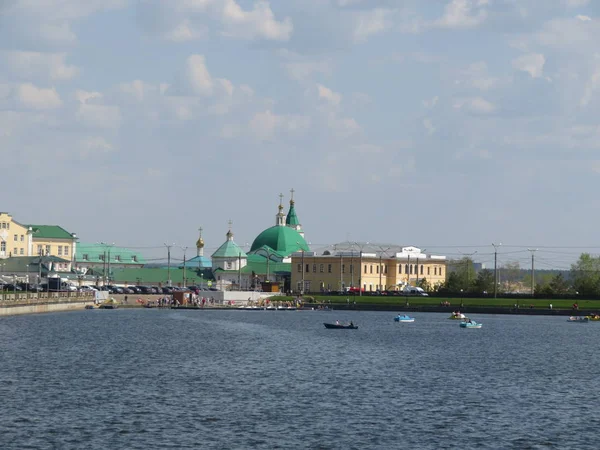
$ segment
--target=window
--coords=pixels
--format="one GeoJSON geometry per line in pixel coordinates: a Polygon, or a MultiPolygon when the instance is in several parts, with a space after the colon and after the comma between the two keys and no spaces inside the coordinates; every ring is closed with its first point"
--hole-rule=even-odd
{"type": "Polygon", "coordinates": [[[138,259],[136,255],[133,255],[132,257],[132,261],[134,262],[138,262],[138,259]]]}
{"type": "Polygon", "coordinates": [[[370,265],[370,272],[372,275],[373,271],[373,265],[370,265]]]}
{"type": "Polygon", "coordinates": [[[302,272],[302,264],[298,264],[297,267],[297,272],[300,273],[302,272]]]}
{"type": "Polygon", "coordinates": [[[409,265],[409,274],[413,274],[413,265],[409,265]]]}
{"type": "Polygon", "coordinates": [[[313,264],[312,268],[312,272],[315,273],[317,272],[317,265],[315,264],[313,264]]]}
{"type": "Polygon", "coordinates": [[[430,268],[428,265],[427,270],[427,275],[430,275],[430,268]]]}
{"type": "Polygon", "coordinates": [[[319,272],[322,273],[324,272],[324,264],[320,264],[319,268],[319,272]]]}
{"type": "Polygon", "coordinates": [[[1,228],[3,229],[6,228],[6,223],[2,222],[1,225],[0,229],[1,228]]]}
{"type": "Polygon", "coordinates": [[[434,275],[437,275],[437,267],[434,267],[434,275]]]}
{"type": "Polygon", "coordinates": [[[69,255],[69,248],[68,246],[64,246],[64,255],[67,256],[69,255]]]}
{"type": "Polygon", "coordinates": [[[21,235],[20,237],[20,241],[23,242],[24,242],[24,235],[21,235]]]}
{"type": "Polygon", "coordinates": [[[308,273],[310,272],[309,264],[306,264],[305,268],[305,272],[308,273]]]}
{"type": "Polygon", "coordinates": [[[227,261],[226,264],[226,269],[231,269],[232,265],[230,261],[227,261]]]}
{"type": "Polygon", "coordinates": [[[58,246],[58,251],[57,255],[60,256],[62,256],[62,246],[58,246]]]}
{"type": "Polygon", "coordinates": [[[332,273],[332,264],[328,264],[328,273],[332,273]]]}
{"type": "Polygon", "coordinates": [[[350,273],[353,274],[354,273],[353,266],[351,263],[350,268],[350,273]]]}
{"type": "Polygon", "coordinates": [[[45,251],[46,255],[50,255],[50,251],[52,250],[50,250],[51,246],[50,245],[46,245],[45,247],[45,251]]]}
{"type": "Polygon", "coordinates": [[[405,273],[408,274],[409,274],[409,266],[407,263],[405,266],[405,273]]]}
{"type": "Polygon", "coordinates": [[[21,248],[19,253],[20,255],[24,255],[24,250],[25,249],[21,248]]]}
{"type": "Polygon", "coordinates": [[[364,273],[367,274],[367,265],[365,265],[364,268],[364,273]]]}
{"type": "Polygon", "coordinates": [[[18,241],[18,236],[16,233],[14,236],[14,240],[15,242],[18,241]]]}
{"type": "Polygon", "coordinates": [[[387,270],[388,266],[386,265],[382,266],[384,267],[384,273],[387,274],[387,270]]]}
{"type": "Polygon", "coordinates": [[[402,266],[400,263],[398,266],[398,273],[401,274],[402,272],[402,266]]]}
{"type": "Polygon", "coordinates": [[[376,273],[378,274],[380,270],[379,271],[380,267],[379,264],[376,268],[376,273]]]}
{"type": "Polygon", "coordinates": [[[6,242],[2,241],[0,244],[0,251],[5,252],[6,250],[6,242]]]}
{"type": "Polygon", "coordinates": [[[442,267],[440,267],[439,270],[439,275],[442,276],[442,267]]]}
{"type": "Polygon", "coordinates": [[[16,255],[18,255],[18,250],[15,246],[13,254],[16,255]]]}
{"type": "Polygon", "coordinates": [[[89,258],[88,254],[83,254],[82,257],[84,261],[87,261],[89,258]]]}
{"type": "Polygon", "coordinates": [[[99,260],[101,261],[105,261],[105,254],[100,254],[99,256],[99,260]]]}
{"type": "Polygon", "coordinates": [[[302,291],[302,283],[300,280],[297,284],[297,289],[298,291],[302,291]]]}
{"type": "Polygon", "coordinates": [[[43,249],[42,251],[43,246],[38,244],[37,247],[37,253],[38,255],[42,255],[43,251],[43,249]]]}
{"type": "Polygon", "coordinates": [[[342,264],[342,273],[345,273],[345,264],[342,264]]]}
{"type": "MultiPolygon", "coordinates": [[[[121,261],[121,257],[120,255],[116,255],[115,258],[116,261],[119,262],[121,261]]],[[[66,252],[65,250],[65,254],[66,256],[66,252]]],[[[66,251],[66,246],[65,249],[66,251]]]]}
{"type": "Polygon", "coordinates": [[[422,264],[420,267],[420,274],[423,275],[424,267],[422,264]]]}

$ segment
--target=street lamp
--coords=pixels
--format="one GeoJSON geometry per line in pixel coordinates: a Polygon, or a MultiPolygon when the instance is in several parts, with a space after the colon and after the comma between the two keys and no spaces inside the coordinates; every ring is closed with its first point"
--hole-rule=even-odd
{"type": "Polygon", "coordinates": [[[181,246],[183,247],[179,247],[183,250],[183,286],[185,287],[187,286],[186,277],[186,250],[189,248],[186,246],[181,246]]]}
{"type": "Polygon", "coordinates": [[[168,270],[167,277],[168,275],[167,285],[170,286],[171,286],[170,266],[170,262],[171,248],[176,245],[174,244],[167,244],[166,243],[162,244],[166,247],[167,247],[168,255],[168,270]]]}
{"type": "Polygon", "coordinates": [[[497,298],[498,277],[497,272],[497,252],[498,248],[503,244],[499,243],[497,244],[493,243],[492,242],[492,246],[494,247],[494,298],[497,298]]]}
{"type": "MultiPolygon", "coordinates": [[[[416,279],[415,286],[418,287],[419,283],[419,259],[420,253],[417,253],[416,262],[416,279]]],[[[424,253],[426,250],[427,249],[423,249],[419,251],[424,253]]]]}

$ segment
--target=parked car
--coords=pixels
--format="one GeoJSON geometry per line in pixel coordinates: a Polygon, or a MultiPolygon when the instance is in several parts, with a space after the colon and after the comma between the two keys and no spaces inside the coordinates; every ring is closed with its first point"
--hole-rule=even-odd
{"type": "Polygon", "coordinates": [[[97,289],[95,287],[87,285],[83,285],[79,287],[79,290],[83,292],[95,292],[99,289],[97,289]]]}
{"type": "Polygon", "coordinates": [[[136,286],[139,290],[140,288],[140,293],[145,294],[152,294],[153,292],[151,288],[152,287],[147,286],[143,286],[139,285],[141,286],[136,286]]]}

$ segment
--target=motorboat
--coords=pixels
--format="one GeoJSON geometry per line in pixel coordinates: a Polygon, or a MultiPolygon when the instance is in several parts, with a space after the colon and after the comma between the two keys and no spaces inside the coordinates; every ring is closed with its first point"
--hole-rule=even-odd
{"type": "Polygon", "coordinates": [[[461,322],[460,325],[461,328],[474,328],[478,329],[482,327],[482,324],[470,319],[461,322]]]}
{"type": "Polygon", "coordinates": [[[590,321],[600,321],[600,315],[598,314],[592,314],[594,315],[589,315],[585,317],[590,321]]]}
{"type": "Polygon", "coordinates": [[[449,318],[449,319],[456,320],[468,320],[468,317],[463,314],[463,313],[456,311],[457,312],[453,312],[449,318]]]}
{"type": "Polygon", "coordinates": [[[411,323],[415,321],[415,319],[414,318],[407,315],[399,315],[395,317],[394,316],[394,321],[399,322],[407,323],[411,323]]]}
{"type": "Polygon", "coordinates": [[[348,324],[344,324],[337,322],[335,323],[324,323],[325,328],[330,329],[358,329],[358,326],[353,324],[353,321],[348,324]]]}
{"type": "Polygon", "coordinates": [[[587,317],[574,316],[570,316],[567,320],[569,322],[583,323],[587,323],[589,320],[589,318],[587,317]]]}

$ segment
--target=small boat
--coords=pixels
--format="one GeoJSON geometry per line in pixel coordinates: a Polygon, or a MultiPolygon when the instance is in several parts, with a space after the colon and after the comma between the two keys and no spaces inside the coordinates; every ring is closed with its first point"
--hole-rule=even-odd
{"type": "Polygon", "coordinates": [[[482,327],[482,324],[477,322],[473,320],[467,320],[460,323],[460,325],[461,328],[473,328],[478,329],[482,327]]]}
{"type": "Polygon", "coordinates": [[[597,314],[593,314],[585,317],[590,321],[600,321],[600,315],[597,314]]]}
{"type": "Polygon", "coordinates": [[[332,323],[324,323],[325,328],[330,329],[358,329],[358,326],[353,324],[353,322],[348,323],[350,324],[332,323]]]}
{"type": "Polygon", "coordinates": [[[399,322],[407,323],[411,323],[415,321],[415,319],[414,318],[407,315],[399,315],[395,317],[394,316],[394,321],[399,322]]]}
{"type": "Polygon", "coordinates": [[[85,309],[95,309],[95,306],[93,305],[87,305],[86,304],[85,309]]]}
{"type": "Polygon", "coordinates": [[[456,320],[468,320],[468,317],[466,316],[462,313],[457,311],[458,312],[453,312],[449,318],[449,319],[456,320]]]}
{"type": "Polygon", "coordinates": [[[583,323],[587,323],[589,321],[588,317],[581,317],[571,316],[566,320],[569,322],[583,323]]]}

